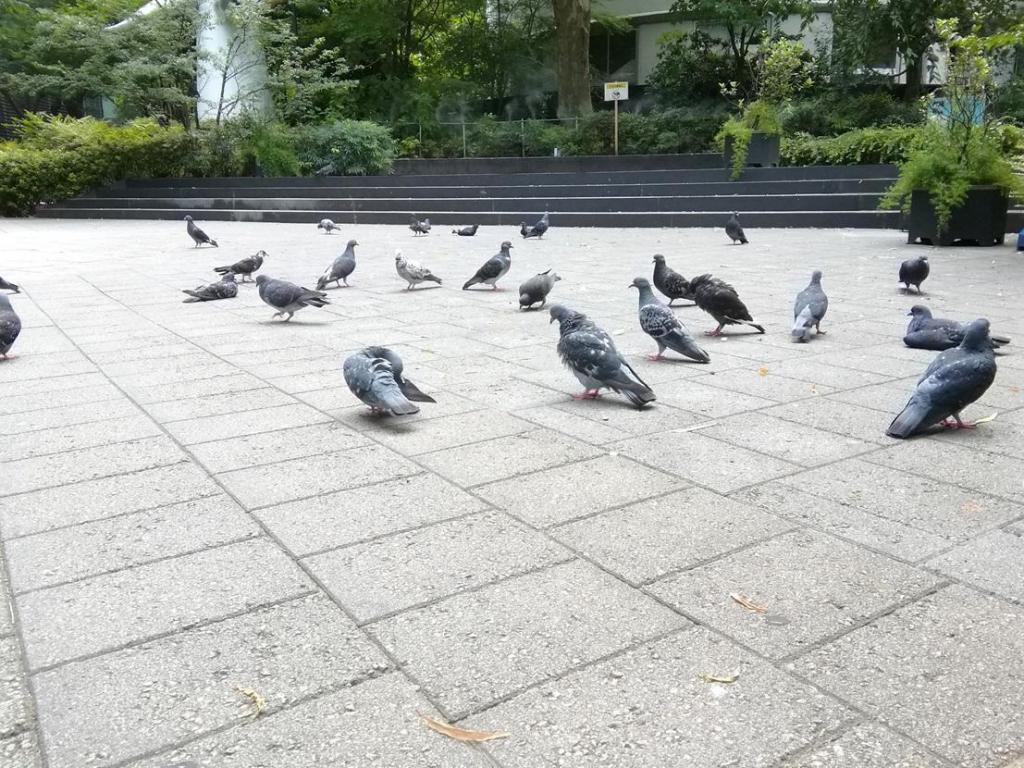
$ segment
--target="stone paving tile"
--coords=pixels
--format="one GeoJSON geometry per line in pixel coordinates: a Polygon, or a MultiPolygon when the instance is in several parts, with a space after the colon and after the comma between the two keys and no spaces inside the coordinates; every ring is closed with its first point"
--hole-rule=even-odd
{"type": "Polygon", "coordinates": [[[640,410],[628,405],[626,401],[616,396],[603,395],[599,400],[577,401],[567,401],[554,405],[557,409],[602,423],[614,423],[616,427],[636,436],[676,428],[682,428],[692,425],[703,418],[665,403],[656,403],[650,407],[640,410]]]}
{"type": "Polygon", "coordinates": [[[295,399],[288,395],[272,388],[264,388],[237,392],[221,393],[188,399],[168,401],[146,405],[145,410],[157,422],[169,422],[232,414],[245,411],[295,404],[295,399]]]}
{"type": "Polygon", "coordinates": [[[725,418],[700,430],[699,434],[717,438],[731,444],[768,454],[783,460],[809,467],[829,463],[877,449],[876,445],[864,442],[852,437],[844,436],[788,421],[762,413],[749,413],[725,418]]]}
{"type": "Polygon", "coordinates": [[[708,376],[706,382],[703,376],[697,381],[728,390],[777,402],[786,402],[811,398],[829,394],[834,388],[814,383],[786,377],[772,372],[769,365],[759,367],[755,366],[744,369],[735,369],[708,376]]]}
{"type": "Polygon", "coordinates": [[[338,452],[290,460],[218,474],[217,479],[248,509],[262,508],[293,500],[418,473],[421,469],[397,453],[376,445],[368,445],[338,452]]]}
{"type": "Polygon", "coordinates": [[[630,503],[684,486],[684,482],[620,456],[600,456],[593,459],[553,468],[477,487],[475,492],[495,505],[510,512],[534,525],[543,527],[603,511],[612,507],[630,503]]]}
{"type": "Polygon", "coordinates": [[[485,506],[482,502],[453,485],[433,475],[421,474],[363,487],[318,496],[259,510],[257,516],[285,546],[300,556],[358,542],[477,511],[485,506]]]}
{"type": "Polygon", "coordinates": [[[21,654],[17,638],[12,635],[0,639],[0,740],[8,739],[33,727],[31,711],[30,695],[21,671],[21,654]]]}
{"type": "Polygon", "coordinates": [[[574,557],[571,553],[540,534],[517,523],[501,513],[489,512],[437,524],[308,558],[305,563],[326,587],[361,623],[510,576],[574,557]]]}
{"type": "Polygon", "coordinates": [[[243,392],[249,390],[267,387],[265,382],[250,374],[237,372],[154,386],[124,386],[125,390],[141,404],[151,404],[169,401],[203,397],[218,394],[243,392]]]}
{"type": "Polygon", "coordinates": [[[701,484],[723,493],[797,471],[797,465],[710,438],[697,431],[671,431],[610,444],[609,448],[663,470],[675,473],[697,484],[701,484]]]}
{"type": "Polygon", "coordinates": [[[765,409],[764,414],[795,422],[826,431],[850,436],[859,440],[887,446],[892,446],[892,439],[885,435],[885,431],[892,419],[876,410],[838,401],[830,396],[795,402],[765,409]]]}
{"type": "Polygon", "coordinates": [[[309,456],[313,456],[346,450],[368,444],[367,439],[334,422],[326,422],[307,426],[284,429],[192,445],[189,449],[200,463],[211,472],[218,473],[309,456]]]}
{"type": "Polygon", "coordinates": [[[103,421],[134,416],[144,416],[136,406],[121,396],[119,399],[90,403],[82,403],[37,410],[5,416],[0,423],[0,434],[9,435],[103,421]]]}
{"type": "Polygon", "coordinates": [[[732,498],[757,506],[795,523],[811,526],[907,561],[916,562],[949,547],[954,539],[924,530],[916,526],[886,517],[883,510],[868,511],[849,504],[820,496],[815,496],[780,481],[773,481],[735,493],[732,498]]]}
{"type": "Polygon", "coordinates": [[[844,733],[837,739],[825,745],[784,761],[782,765],[788,768],[946,768],[947,763],[908,739],[892,732],[877,723],[865,722],[854,727],[844,733]]]}
{"type": "Polygon", "coordinates": [[[188,461],[187,455],[176,445],[165,437],[161,436],[125,443],[99,446],[6,462],[5,470],[0,480],[0,496],[18,494],[110,476],[118,475],[166,466],[188,461]]]}
{"type": "Polygon", "coordinates": [[[686,625],[686,620],[583,562],[572,562],[509,580],[373,624],[372,632],[399,658],[423,685],[428,696],[455,715],[486,706],[520,689],[641,641],[686,625]]]}
{"type": "MultiPolygon", "coordinates": [[[[981,533],[1024,514],[1024,507],[1009,501],[922,477],[918,466],[913,472],[904,472],[871,463],[859,458],[780,479],[782,484],[889,520],[955,540],[959,540],[981,533]]],[[[917,440],[911,445],[922,446],[928,442],[917,440]]]]}
{"type": "Polygon", "coordinates": [[[893,377],[890,375],[884,375],[848,368],[841,368],[831,363],[820,361],[816,356],[808,359],[785,360],[766,366],[769,377],[775,374],[816,385],[816,388],[823,386],[835,389],[848,389],[883,382],[893,377]]]}
{"type": "MultiPolygon", "coordinates": [[[[115,400],[123,397],[122,393],[99,374],[87,374],[81,377],[81,383],[67,389],[51,390],[45,389],[41,391],[34,385],[28,393],[23,385],[19,384],[9,394],[0,389],[0,415],[7,416],[11,414],[89,403],[96,403],[106,400],[115,400]]],[[[65,377],[69,379],[77,379],[80,377],[65,377]]]]}
{"type": "Polygon", "coordinates": [[[0,462],[12,461],[74,450],[97,447],[114,443],[125,443],[163,434],[157,425],[143,415],[135,415],[101,422],[92,422],[65,427],[59,427],[18,434],[0,445],[0,462]]]}
{"type": "MultiPolygon", "coordinates": [[[[588,418],[579,413],[565,411],[558,407],[540,406],[516,412],[514,415],[538,425],[567,435],[581,441],[596,444],[608,443],[629,437],[630,433],[618,427],[609,426],[611,417],[603,416],[598,419],[588,418]]],[[[659,408],[659,413],[668,412],[659,408]]]]}
{"type": "Polygon", "coordinates": [[[974,430],[951,430],[937,433],[934,439],[964,448],[982,450],[1019,459],[1024,459],[1024,411],[1017,411],[999,415],[997,428],[986,425],[974,430]]]}
{"type": "Polygon", "coordinates": [[[229,497],[221,495],[185,502],[15,539],[7,542],[8,564],[14,589],[20,591],[40,588],[179,555],[259,535],[259,527],[229,497]]]}
{"type": "Polygon", "coordinates": [[[765,655],[778,659],[804,650],[816,642],[850,628],[878,612],[913,597],[940,582],[940,578],[819,533],[808,531],[786,534],[704,565],[651,584],[649,591],[680,610],[703,621],[765,655]],[[746,610],[729,597],[737,592],[768,611],[764,614],[746,610]]]}
{"type": "Polygon", "coordinates": [[[0,637],[4,637],[15,633],[11,591],[8,581],[7,570],[4,566],[4,558],[0,557],[0,637]]]}
{"type": "Polygon", "coordinates": [[[1024,537],[1015,533],[996,530],[968,542],[952,550],[927,561],[926,565],[954,578],[993,592],[1024,604],[1024,537]]]}
{"type": "Polygon", "coordinates": [[[422,724],[420,714],[438,716],[430,704],[415,687],[398,674],[390,674],[298,705],[200,740],[160,756],[132,764],[132,768],[252,768],[266,766],[276,768],[311,768],[315,766],[343,765],[347,768],[412,768],[492,768],[492,764],[482,752],[431,731],[422,724]]]}
{"type": "Polygon", "coordinates": [[[502,766],[528,768],[544,765],[632,768],[685,765],[700,768],[777,765],[781,758],[852,718],[852,711],[704,628],[694,628],[632,650],[526,692],[470,719],[468,727],[508,730],[514,737],[487,745],[487,749],[502,766]],[[730,685],[703,682],[701,675],[737,675],[737,681],[730,685]]]}
{"type": "Polygon", "coordinates": [[[540,429],[421,455],[418,460],[430,469],[464,487],[478,485],[519,474],[524,474],[554,466],[592,457],[600,453],[599,449],[547,430],[540,429]]]}
{"type": "Polygon", "coordinates": [[[5,538],[28,535],[51,529],[217,494],[220,489],[195,464],[183,463],[135,473],[130,475],[109,477],[0,499],[0,530],[5,538]]]}
{"type": "Polygon", "coordinates": [[[713,377],[709,377],[705,380],[703,376],[696,379],[680,379],[659,384],[656,394],[661,402],[681,408],[705,418],[716,418],[774,405],[776,401],[724,390],[706,384],[713,381],[713,377]]]}
{"type": "Polygon", "coordinates": [[[84,765],[102,766],[134,758],[227,725],[240,725],[252,721],[252,706],[237,687],[251,688],[265,698],[269,708],[276,709],[366,677],[388,664],[384,657],[336,606],[322,596],[313,596],[277,605],[148,643],[40,673],[35,679],[41,710],[41,723],[51,768],[77,768],[84,765]]]}
{"type": "Polygon", "coordinates": [[[42,768],[42,759],[35,731],[26,731],[7,739],[0,740],[0,768],[42,768]]]}
{"type": "Polygon", "coordinates": [[[0,369],[0,383],[18,383],[25,387],[30,386],[28,382],[46,378],[91,373],[97,370],[96,366],[77,353],[63,352],[30,357],[14,351],[15,356],[0,369]]]}
{"type": "Polygon", "coordinates": [[[1024,671],[1018,661],[1024,654],[1024,610],[956,584],[889,614],[795,661],[796,671],[901,731],[912,734],[952,762],[974,768],[996,768],[1024,751],[1024,671]]]}
{"type": "Polygon", "coordinates": [[[478,410],[467,413],[425,420],[413,419],[388,419],[374,435],[377,440],[403,454],[409,456],[451,448],[470,443],[517,434],[535,429],[534,425],[508,414],[486,410],[478,410]]]}
{"type": "Polygon", "coordinates": [[[554,536],[602,565],[634,583],[652,580],[672,571],[693,565],[776,534],[794,526],[775,517],[700,488],[692,488],[658,498],[621,508],[551,529],[554,536]]]}
{"type": "MultiPolygon", "coordinates": [[[[331,416],[346,426],[358,432],[372,432],[376,435],[396,433],[402,433],[434,419],[481,410],[480,404],[443,390],[429,389],[428,394],[436,399],[436,403],[419,404],[421,411],[410,419],[385,417],[372,413],[368,407],[356,400],[347,387],[344,387],[344,400],[341,394],[326,396],[322,398],[308,396],[317,393],[299,393],[295,397],[319,407],[318,401],[337,399],[335,403],[322,406],[327,409],[331,416]]],[[[499,418],[500,413],[494,412],[494,416],[499,418]]]]}
{"type": "Polygon", "coordinates": [[[227,439],[276,430],[309,425],[331,420],[328,416],[305,405],[295,402],[285,405],[251,410],[222,413],[218,415],[166,423],[165,427],[174,438],[186,445],[227,439]]]}
{"type": "Polygon", "coordinates": [[[311,591],[313,585],[279,548],[263,539],[232,544],[21,595],[18,599],[28,662],[34,669],[102,651],[260,606],[311,591]]]}

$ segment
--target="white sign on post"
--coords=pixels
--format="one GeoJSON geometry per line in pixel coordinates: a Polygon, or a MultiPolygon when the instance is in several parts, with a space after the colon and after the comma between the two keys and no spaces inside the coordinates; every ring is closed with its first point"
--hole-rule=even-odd
{"type": "Polygon", "coordinates": [[[621,101],[628,100],[628,91],[629,83],[624,81],[622,82],[609,82],[604,84],[604,101],[621,101]]]}

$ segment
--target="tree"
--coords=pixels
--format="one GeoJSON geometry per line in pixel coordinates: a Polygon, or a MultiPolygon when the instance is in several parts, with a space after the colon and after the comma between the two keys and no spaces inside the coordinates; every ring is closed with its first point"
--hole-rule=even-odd
{"type": "Polygon", "coordinates": [[[590,44],[591,0],[552,0],[557,45],[556,64],[558,87],[558,116],[562,118],[575,117],[592,113],[589,52],[590,44]]]}

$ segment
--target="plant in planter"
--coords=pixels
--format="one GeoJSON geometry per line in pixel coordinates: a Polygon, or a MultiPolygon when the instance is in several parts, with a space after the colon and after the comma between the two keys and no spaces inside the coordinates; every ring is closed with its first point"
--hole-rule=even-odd
{"type": "MultiPolygon", "coordinates": [[[[748,103],[740,102],[740,114],[727,120],[715,138],[722,143],[727,167],[731,167],[731,178],[737,179],[746,165],[778,165],[780,138],[782,131],[781,110],[794,96],[811,86],[811,64],[802,45],[798,42],[785,39],[764,42],[756,65],[753,89],[756,98],[748,103]]],[[[732,83],[722,90],[727,95],[735,94],[736,84],[732,83]]]]}
{"type": "Polygon", "coordinates": [[[908,242],[947,245],[958,242],[992,245],[1005,241],[1006,215],[1010,197],[1024,197],[1024,182],[1015,175],[1007,153],[1006,134],[994,119],[984,114],[985,104],[993,89],[992,62],[1000,53],[1022,41],[1022,29],[990,36],[958,35],[956,19],[944,19],[935,22],[949,57],[947,80],[939,100],[933,101],[932,120],[923,130],[920,140],[900,168],[899,178],[879,202],[882,207],[900,207],[908,216],[908,242]]]}

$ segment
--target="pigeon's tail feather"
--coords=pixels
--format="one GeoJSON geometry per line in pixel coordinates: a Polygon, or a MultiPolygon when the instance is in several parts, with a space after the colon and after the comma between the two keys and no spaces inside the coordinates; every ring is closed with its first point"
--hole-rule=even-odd
{"type": "Polygon", "coordinates": [[[415,405],[407,399],[397,387],[389,387],[380,393],[380,407],[394,415],[411,415],[419,412],[419,407],[415,405]]]}
{"type": "Polygon", "coordinates": [[[308,305],[319,308],[321,308],[331,303],[329,300],[323,297],[319,296],[306,297],[305,301],[308,305]]]}
{"type": "Polygon", "coordinates": [[[231,266],[221,266],[213,268],[216,273],[224,275],[232,271],[231,266]]]}
{"type": "Polygon", "coordinates": [[[423,278],[424,281],[434,282],[438,284],[442,284],[442,279],[428,272],[423,278]]]}
{"type": "Polygon", "coordinates": [[[705,363],[710,363],[710,355],[703,349],[692,338],[680,333],[676,332],[667,335],[661,338],[661,342],[674,351],[698,362],[705,363]]]}
{"type": "Polygon", "coordinates": [[[998,347],[1012,343],[1010,337],[992,335],[990,337],[994,347],[998,347]]]}
{"type": "Polygon", "coordinates": [[[815,323],[815,321],[809,307],[805,307],[795,319],[791,333],[794,341],[805,342],[809,341],[811,328],[815,323]]]}
{"type": "Polygon", "coordinates": [[[183,293],[188,294],[189,297],[183,300],[183,303],[195,303],[203,301],[197,294],[192,291],[185,290],[183,293]]]}
{"type": "Polygon", "coordinates": [[[424,393],[409,380],[403,380],[399,386],[402,392],[409,401],[422,402],[436,403],[435,399],[424,393]]]}
{"type": "Polygon", "coordinates": [[[604,383],[609,387],[624,395],[635,405],[639,408],[643,408],[649,403],[656,400],[655,392],[639,377],[636,371],[624,360],[616,376],[604,383]]]}
{"type": "Polygon", "coordinates": [[[748,244],[749,241],[747,239],[742,231],[741,230],[738,234],[738,241],[742,244],[748,244]]]}
{"type": "Polygon", "coordinates": [[[912,399],[903,410],[892,422],[885,433],[889,436],[900,439],[905,439],[921,432],[934,422],[933,415],[931,409],[919,403],[912,399]]]}
{"type": "Polygon", "coordinates": [[[463,285],[462,290],[466,290],[471,287],[481,282],[479,278],[475,277],[471,278],[463,285]]]}
{"type": "Polygon", "coordinates": [[[727,318],[731,321],[737,324],[742,324],[747,325],[756,329],[760,333],[764,335],[765,331],[764,327],[752,321],[732,318],[727,318]]]}
{"type": "Polygon", "coordinates": [[[211,245],[215,247],[219,247],[217,242],[213,239],[209,237],[207,241],[211,244],[211,245]]]}
{"type": "Polygon", "coordinates": [[[317,283],[317,290],[323,290],[327,284],[329,278],[325,275],[318,278],[317,283]]]}

